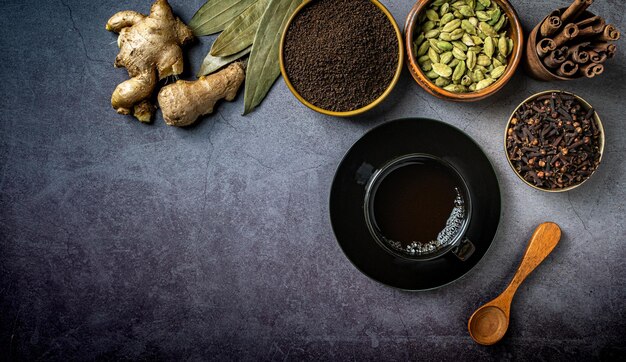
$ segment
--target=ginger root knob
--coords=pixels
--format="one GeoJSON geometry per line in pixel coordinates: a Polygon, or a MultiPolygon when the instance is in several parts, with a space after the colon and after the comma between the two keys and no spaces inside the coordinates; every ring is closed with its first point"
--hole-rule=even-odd
{"type": "Polygon", "coordinates": [[[106,29],[113,32],[119,33],[118,44],[120,50],[114,63],[115,67],[123,67],[127,69],[130,79],[118,85],[111,98],[112,107],[120,114],[132,114],[142,122],[149,122],[156,108],[150,102],[150,98],[154,92],[158,79],[163,79],[171,75],[177,75],[183,72],[183,55],[180,47],[193,39],[192,31],[178,18],[173,15],[171,7],[166,0],[156,0],[148,16],[129,10],[116,13],[107,22],[106,29]]]}
{"type": "Polygon", "coordinates": [[[230,65],[226,68],[216,73],[206,76],[201,77],[195,81],[188,81],[180,80],[173,84],[163,87],[158,95],[158,102],[163,114],[163,117],[166,123],[171,126],[185,126],[190,125],[196,121],[200,116],[207,114],[212,113],[216,102],[222,99],[232,102],[245,78],[245,72],[243,62],[237,62],[230,65]]]}

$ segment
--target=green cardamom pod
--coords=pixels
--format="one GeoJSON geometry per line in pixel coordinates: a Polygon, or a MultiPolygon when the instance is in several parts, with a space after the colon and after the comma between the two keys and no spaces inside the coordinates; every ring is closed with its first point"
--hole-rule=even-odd
{"type": "Polygon", "coordinates": [[[466,0],[466,2],[471,9],[475,9],[476,7],[476,0],[466,0]]]}
{"type": "Polygon", "coordinates": [[[480,54],[477,59],[477,64],[485,67],[491,64],[491,57],[490,59],[487,55],[481,54],[480,54]]]}
{"type": "Polygon", "coordinates": [[[450,0],[435,0],[434,2],[433,0],[432,6],[441,6],[443,4],[448,2],[450,0]]]}
{"type": "Polygon", "coordinates": [[[469,49],[468,48],[463,42],[459,41],[452,41],[454,48],[457,48],[462,51],[465,52],[469,49]]]}
{"type": "Polygon", "coordinates": [[[443,15],[440,21],[440,24],[443,25],[444,25],[455,19],[455,18],[454,14],[450,13],[446,13],[448,14],[443,15]]]}
{"type": "Polygon", "coordinates": [[[426,61],[430,61],[430,58],[428,54],[427,54],[420,56],[417,60],[418,64],[422,64],[426,62],[426,61]]]}
{"type": "Polygon", "coordinates": [[[456,40],[461,39],[465,32],[463,29],[455,29],[450,35],[450,39],[452,40],[456,40]]]}
{"type": "Polygon", "coordinates": [[[500,37],[498,41],[498,50],[501,55],[506,56],[507,56],[508,52],[508,45],[507,38],[505,37],[500,37]]]}
{"type": "Polygon", "coordinates": [[[435,11],[431,9],[427,9],[425,13],[427,18],[432,21],[437,21],[439,20],[439,16],[436,11],[435,11]]]}
{"type": "Polygon", "coordinates": [[[484,53],[490,58],[492,58],[495,50],[494,43],[493,39],[491,37],[487,37],[484,41],[484,53]]]}
{"type": "Polygon", "coordinates": [[[500,31],[503,27],[505,24],[507,19],[506,16],[501,16],[497,23],[494,26],[494,30],[496,31],[500,31]]]}
{"type": "Polygon", "coordinates": [[[482,38],[478,36],[471,36],[472,41],[478,46],[478,45],[482,45],[484,42],[482,38]]]}
{"type": "Polygon", "coordinates": [[[496,68],[503,65],[497,58],[493,58],[492,61],[492,66],[493,64],[494,68],[496,68]]]}
{"type": "Polygon", "coordinates": [[[429,31],[428,31],[424,34],[427,39],[435,38],[439,35],[441,31],[438,29],[433,29],[429,31]]]}
{"type": "Polygon", "coordinates": [[[449,78],[452,74],[452,69],[447,65],[442,63],[438,63],[434,62],[432,65],[433,69],[433,71],[442,77],[449,78]]]}
{"type": "Polygon", "coordinates": [[[512,52],[514,47],[514,43],[512,39],[511,38],[507,38],[507,43],[508,47],[507,48],[507,52],[506,56],[510,55],[512,52]]]}
{"type": "Polygon", "coordinates": [[[453,58],[453,55],[451,51],[447,51],[447,52],[441,54],[440,57],[440,63],[448,64],[453,58]]]}
{"type": "Polygon", "coordinates": [[[452,7],[456,9],[458,9],[463,6],[466,6],[466,2],[462,0],[455,1],[457,2],[452,3],[452,7]]]}
{"type": "Polygon", "coordinates": [[[445,32],[443,32],[439,34],[439,39],[445,41],[450,41],[452,40],[451,35],[452,34],[445,32]]]}
{"type": "Polygon", "coordinates": [[[430,59],[433,63],[439,63],[440,59],[439,54],[435,51],[433,47],[430,47],[428,51],[428,55],[430,59]]]}
{"type": "Polygon", "coordinates": [[[414,44],[416,44],[418,46],[422,44],[425,39],[425,37],[423,33],[422,33],[415,39],[414,44]]]}
{"type": "Polygon", "coordinates": [[[455,93],[462,93],[466,92],[466,88],[462,85],[458,84],[451,84],[443,88],[444,90],[455,93]]]}
{"type": "Polygon", "coordinates": [[[426,41],[420,45],[420,46],[417,52],[417,56],[421,56],[427,53],[427,52],[430,47],[430,43],[426,41]]]}
{"type": "Polygon", "coordinates": [[[465,62],[459,62],[456,66],[452,75],[452,79],[456,81],[460,80],[463,76],[465,74],[466,68],[465,62]]]}
{"type": "Polygon", "coordinates": [[[452,50],[452,55],[457,59],[461,60],[465,60],[467,59],[467,55],[460,49],[456,47],[455,46],[452,50]]]}
{"type": "Polygon", "coordinates": [[[449,4],[450,3],[446,2],[442,4],[439,10],[439,15],[442,16],[448,13],[449,11],[449,4]]]}
{"type": "Polygon", "coordinates": [[[499,20],[501,16],[501,10],[499,6],[497,6],[492,10],[490,11],[491,19],[488,23],[492,26],[496,24],[499,20]]]}
{"type": "Polygon", "coordinates": [[[476,11],[476,17],[481,21],[487,21],[491,20],[491,15],[484,11],[476,11]]]}
{"type": "Polygon", "coordinates": [[[428,72],[428,71],[432,70],[432,63],[429,59],[428,61],[424,63],[421,67],[424,72],[428,72]]]}
{"type": "Polygon", "coordinates": [[[478,46],[471,46],[473,47],[469,47],[468,50],[470,50],[477,54],[481,53],[483,49],[482,47],[478,46]]]}
{"type": "Polygon", "coordinates": [[[466,61],[466,65],[468,69],[473,70],[476,65],[477,58],[475,53],[471,50],[467,52],[466,57],[467,57],[466,61]]]}
{"type": "Polygon", "coordinates": [[[478,91],[483,89],[489,86],[494,83],[495,80],[492,78],[485,78],[477,83],[476,86],[476,90],[478,91]]]}
{"type": "Polygon", "coordinates": [[[471,17],[475,15],[474,12],[470,6],[466,5],[465,6],[461,6],[458,10],[463,16],[467,17],[471,17]]]}
{"type": "Polygon", "coordinates": [[[453,46],[450,42],[444,41],[438,41],[437,43],[437,47],[443,51],[448,51],[452,50],[453,46]]]}
{"type": "Polygon", "coordinates": [[[452,68],[456,67],[459,64],[460,60],[455,58],[453,58],[448,65],[452,68]]]}
{"type": "Polygon", "coordinates": [[[476,83],[472,83],[474,84],[470,84],[468,87],[469,91],[473,92],[476,91],[476,83]]]}
{"type": "Polygon", "coordinates": [[[489,0],[478,0],[479,3],[486,8],[487,8],[491,5],[491,1],[489,0]]]}
{"type": "Polygon", "coordinates": [[[444,87],[450,84],[451,83],[450,80],[442,77],[440,77],[435,80],[435,84],[439,87],[444,87]]]}
{"type": "Polygon", "coordinates": [[[435,79],[439,77],[439,75],[433,70],[431,70],[425,73],[425,74],[427,78],[431,79],[435,79]]]}
{"type": "Polygon", "coordinates": [[[477,34],[477,32],[476,28],[469,20],[465,19],[464,18],[461,22],[461,28],[471,35],[473,35],[477,34]]]}
{"type": "Polygon", "coordinates": [[[443,26],[442,31],[445,32],[451,32],[461,26],[461,20],[459,19],[454,19],[443,26]]]}
{"type": "Polygon", "coordinates": [[[475,17],[469,17],[471,18],[467,19],[470,23],[471,24],[475,27],[478,27],[479,22],[477,18],[475,17]]]}
{"type": "Polygon", "coordinates": [[[479,22],[478,26],[481,31],[487,36],[496,37],[498,36],[497,32],[493,29],[493,27],[485,22],[479,22]]]}
{"type": "Polygon", "coordinates": [[[436,24],[434,21],[430,21],[430,20],[426,22],[422,25],[422,32],[427,32],[435,28],[436,24]]]}
{"type": "Polygon", "coordinates": [[[474,81],[475,82],[479,82],[485,79],[485,75],[484,74],[481,70],[477,69],[475,69],[472,74],[472,78],[474,81]]]}
{"type": "Polygon", "coordinates": [[[471,36],[467,34],[464,34],[461,39],[463,43],[467,46],[474,46],[475,44],[471,36]]]}
{"type": "Polygon", "coordinates": [[[437,46],[438,40],[433,39],[429,39],[428,41],[430,45],[431,49],[433,49],[437,54],[441,54],[443,51],[437,46]]]}
{"type": "Polygon", "coordinates": [[[461,78],[461,82],[460,83],[465,86],[468,86],[472,84],[473,82],[470,76],[466,74],[461,78]]]}
{"type": "Polygon", "coordinates": [[[494,79],[497,79],[501,77],[504,73],[506,69],[506,66],[503,65],[493,69],[490,73],[490,77],[494,79]]]}

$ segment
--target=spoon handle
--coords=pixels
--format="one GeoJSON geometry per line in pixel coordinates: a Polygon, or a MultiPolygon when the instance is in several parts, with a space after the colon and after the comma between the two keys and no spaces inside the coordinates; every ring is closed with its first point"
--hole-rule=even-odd
{"type": "Polygon", "coordinates": [[[520,265],[515,275],[503,295],[507,295],[511,299],[519,286],[532,271],[549,255],[559,242],[561,235],[561,230],[557,224],[550,222],[545,222],[538,226],[531,237],[520,265]]]}

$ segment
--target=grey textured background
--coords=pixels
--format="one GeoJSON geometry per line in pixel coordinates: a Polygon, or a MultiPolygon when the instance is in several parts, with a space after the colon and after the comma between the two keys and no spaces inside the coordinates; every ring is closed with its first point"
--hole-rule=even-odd
{"type": "MultiPolygon", "coordinates": [[[[127,77],[125,70],[113,68],[116,36],[103,30],[107,18],[120,9],[149,10],[149,1],[2,1],[0,5],[1,110],[0,117],[0,358],[25,360],[162,359],[360,360],[364,359],[493,360],[618,358],[626,354],[625,145],[623,94],[626,87],[626,43],[622,40],[617,58],[610,61],[605,74],[598,79],[552,84],[531,81],[521,69],[501,93],[475,104],[454,104],[434,99],[417,86],[406,71],[389,99],[376,110],[356,119],[338,119],[316,114],[298,103],[280,79],[259,109],[243,118],[242,99],[219,105],[218,112],[190,129],[167,128],[159,115],[152,126],[115,113],[108,102],[113,88],[127,77]],[[327,199],[333,174],[342,155],[365,131],[387,120],[414,116],[433,117],[464,129],[482,145],[495,165],[503,195],[503,218],[493,246],[478,266],[461,280],[438,290],[419,293],[402,292],[376,283],[359,273],[342,254],[330,229],[327,199]],[[607,145],[603,166],[585,186],[565,194],[543,194],[522,184],[508,167],[501,142],[505,123],[514,106],[533,92],[559,87],[580,94],[596,107],[606,127],[607,145]],[[498,294],[513,275],[534,226],[547,219],[560,223],[565,237],[550,258],[522,285],[514,302],[509,333],[499,346],[479,347],[467,336],[466,321],[474,309],[498,294]]],[[[551,10],[567,1],[513,1],[527,30],[551,10]]],[[[591,9],[626,31],[626,5],[620,0],[597,1],[591,9]]],[[[188,50],[192,75],[213,40],[205,37],[188,50]]],[[[172,1],[175,12],[187,22],[203,1],[172,1]]],[[[399,23],[403,22],[414,1],[384,1],[399,23]]]]}

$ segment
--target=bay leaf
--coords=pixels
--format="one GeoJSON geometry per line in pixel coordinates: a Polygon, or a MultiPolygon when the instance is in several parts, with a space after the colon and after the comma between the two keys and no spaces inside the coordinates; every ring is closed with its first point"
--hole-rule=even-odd
{"type": "Polygon", "coordinates": [[[229,26],[219,35],[213,44],[210,53],[214,56],[228,56],[236,53],[252,45],[262,15],[267,7],[269,0],[257,0],[233,20],[229,26]]]}
{"type": "Polygon", "coordinates": [[[244,94],[244,115],[248,113],[261,103],[280,74],[279,59],[279,45],[282,32],[288,20],[297,7],[301,4],[303,0],[271,0],[262,16],[256,33],[254,38],[250,56],[248,63],[244,94]]]}
{"type": "Polygon", "coordinates": [[[189,23],[189,26],[196,36],[200,36],[213,34],[223,30],[240,14],[245,10],[253,3],[258,0],[208,0],[194,15],[189,23]]]}
{"type": "Polygon", "coordinates": [[[200,69],[198,73],[197,72],[197,77],[210,74],[220,69],[230,63],[246,55],[251,51],[251,46],[241,51],[232,55],[224,57],[217,57],[210,54],[210,51],[203,61],[200,69]]]}

